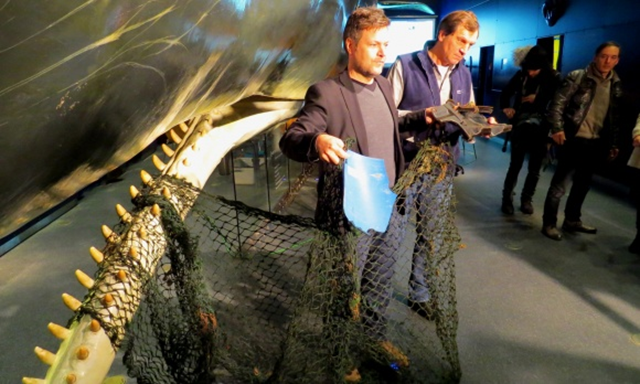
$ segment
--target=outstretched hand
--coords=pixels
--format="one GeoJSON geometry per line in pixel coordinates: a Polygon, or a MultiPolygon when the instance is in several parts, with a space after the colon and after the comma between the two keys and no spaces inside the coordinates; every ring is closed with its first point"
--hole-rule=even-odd
{"type": "Polygon", "coordinates": [[[556,144],[559,145],[563,145],[566,140],[566,137],[564,131],[560,131],[551,135],[551,137],[556,144]]]}
{"type": "Polygon", "coordinates": [[[505,108],[504,107],[503,112],[508,119],[512,119],[515,115],[515,109],[511,108],[505,108]]]}
{"type": "Polygon", "coordinates": [[[336,165],[340,164],[341,160],[348,158],[348,153],[344,150],[345,146],[343,141],[337,137],[327,134],[319,134],[316,139],[315,146],[321,160],[336,165]]]}

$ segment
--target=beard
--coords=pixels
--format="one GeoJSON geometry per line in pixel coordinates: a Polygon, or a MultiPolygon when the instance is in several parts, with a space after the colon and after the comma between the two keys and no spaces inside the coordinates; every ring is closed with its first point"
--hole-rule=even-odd
{"type": "Polygon", "coordinates": [[[352,67],[354,71],[367,78],[372,79],[381,74],[382,72],[383,65],[378,66],[378,65],[374,63],[370,63],[369,65],[362,65],[361,63],[355,62],[352,67]]]}

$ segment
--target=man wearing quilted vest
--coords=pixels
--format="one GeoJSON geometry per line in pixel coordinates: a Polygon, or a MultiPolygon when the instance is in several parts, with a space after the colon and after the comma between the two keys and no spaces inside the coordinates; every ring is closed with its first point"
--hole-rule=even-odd
{"type": "MultiPolygon", "coordinates": [[[[475,101],[470,71],[464,64],[464,56],[477,40],[479,33],[479,25],[476,15],[469,11],[454,11],[443,18],[438,27],[437,39],[430,49],[427,43],[424,50],[399,56],[391,68],[387,76],[392,84],[396,104],[400,115],[413,111],[441,105],[452,99],[462,105],[475,101]]],[[[436,183],[428,179],[432,175],[424,174],[407,193],[407,204],[415,204],[417,208],[416,238],[409,284],[409,296],[408,305],[418,314],[428,319],[433,319],[435,306],[433,294],[429,292],[427,280],[436,268],[437,255],[445,240],[443,236],[434,235],[434,231],[442,231],[433,218],[442,216],[433,210],[451,210],[453,197],[452,181],[436,183]],[[425,233],[430,233],[437,240],[434,244],[427,246],[425,233]]],[[[416,156],[420,143],[428,139],[432,145],[445,145],[455,164],[459,150],[457,144],[462,131],[457,125],[447,124],[436,136],[416,135],[403,138],[403,151],[407,165],[416,156]]],[[[452,179],[455,174],[455,167],[451,166],[446,177],[452,179]]]]}

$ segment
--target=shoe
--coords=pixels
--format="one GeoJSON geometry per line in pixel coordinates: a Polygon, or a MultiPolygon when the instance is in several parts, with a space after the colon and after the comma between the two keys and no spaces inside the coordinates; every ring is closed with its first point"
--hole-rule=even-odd
{"type": "Polygon", "coordinates": [[[638,235],[631,244],[628,249],[629,251],[630,252],[635,254],[640,255],[640,235],[638,235]]]}
{"type": "Polygon", "coordinates": [[[433,321],[437,318],[435,307],[433,301],[421,302],[417,302],[412,300],[408,300],[407,304],[410,308],[412,310],[422,317],[429,321],[433,321]]]}
{"type": "Polygon", "coordinates": [[[534,209],[531,201],[523,201],[521,202],[520,211],[525,214],[530,215],[534,213],[534,209]]]}
{"type": "Polygon", "coordinates": [[[567,232],[579,232],[589,234],[597,234],[597,228],[585,225],[580,221],[570,221],[565,219],[563,224],[562,229],[567,232]]]}
{"type": "Polygon", "coordinates": [[[503,199],[502,201],[501,210],[504,214],[509,215],[513,215],[514,213],[514,208],[513,203],[509,200],[503,199]]]}
{"type": "Polygon", "coordinates": [[[562,239],[562,235],[555,226],[550,225],[548,226],[543,226],[542,230],[541,232],[547,237],[553,240],[559,241],[562,239]]]}

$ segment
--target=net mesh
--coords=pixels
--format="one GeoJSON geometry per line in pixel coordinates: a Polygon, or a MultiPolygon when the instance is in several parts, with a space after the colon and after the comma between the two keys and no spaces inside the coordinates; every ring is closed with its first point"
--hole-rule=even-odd
{"type": "MultiPolygon", "coordinates": [[[[399,196],[387,233],[362,232],[351,226],[342,212],[342,170],[337,165],[324,173],[325,193],[318,197],[321,212],[316,221],[301,216],[272,213],[192,189],[188,184],[166,177],[157,179],[191,210],[185,220],[162,195],[144,189],[134,202],[139,210],[158,203],[162,208],[160,234],[148,233],[144,237],[163,236],[162,240],[144,242],[167,245],[161,259],[153,265],[141,265],[128,255],[103,261],[96,280],[111,268],[122,268],[141,289],[134,291],[115,281],[102,290],[125,290],[131,304],[140,303],[133,319],[118,318],[118,310],[107,313],[99,306],[85,305],[83,311],[99,319],[116,347],[122,347],[128,374],[140,383],[326,383],[354,382],[369,383],[434,383],[459,381],[461,375],[456,340],[457,323],[454,254],[461,244],[454,222],[453,183],[454,164],[446,148],[425,144],[393,189],[399,196]],[[419,271],[427,284],[427,301],[411,308],[409,281],[412,271],[419,271]],[[110,329],[111,323],[126,325],[126,337],[110,329]],[[142,268],[152,268],[153,274],[144,274],[142,268]]],[[[146,226],[154,223],[122,223],[114,232],[122,235],[135,226],[146,226]]],[[[142,245],[139,252],[157,252],[142,245]]],[[[276,209],[284,212],[287,204],[281,203],[276,209]]],[[[303,175],[310,176],[310,168],[305,166],[303,175]]]]}

